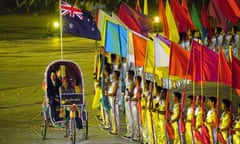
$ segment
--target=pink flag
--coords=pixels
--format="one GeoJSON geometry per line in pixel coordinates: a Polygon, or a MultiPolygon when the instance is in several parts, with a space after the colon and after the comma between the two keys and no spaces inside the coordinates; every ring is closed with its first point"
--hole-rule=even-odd
{"type": "Polygon", "coordinates": [[[190,60],[188,68],[188,73],[191,77],[191,79],[197,82],[203,81],[203,82],[207,81],[212,82],[217,82],[218,80],[217,73],[218,75],[218,56],[215,52],[204,46],[195,41],[192,41],[192,47],[190,53],[190,60]]]}

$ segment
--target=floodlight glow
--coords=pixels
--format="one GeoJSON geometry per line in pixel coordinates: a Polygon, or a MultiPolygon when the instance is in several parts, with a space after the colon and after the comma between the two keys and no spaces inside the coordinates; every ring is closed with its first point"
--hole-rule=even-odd
{"type": "Polygon", "coordinates": [[[59,27],[59,22],[57,21],[56,20],[53,24],[54,27],[57,28],[59,27]]]}
{"type": "Polygon", "coordinates": [[[159,23],[159,17],[157,16],[155,16],[154,21],[155,23],[159,23]]]}

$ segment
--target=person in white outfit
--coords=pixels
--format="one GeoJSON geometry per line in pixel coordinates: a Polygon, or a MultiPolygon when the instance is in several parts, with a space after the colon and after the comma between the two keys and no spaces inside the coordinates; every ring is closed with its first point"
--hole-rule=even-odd
{"type": "Polygon", "coordinates": [[[232,28],[232,32],[233,36],[232,43],[232,47],[233,55],[237,58],[238,58],[238,54],[239,40],[240,37],[238,33],[237,32],[237,27],[235,26],[233,27],[232,28]]]}
{"type": "Polygon", "coordinates": [[[114,71],[113,74],[113,80],[109,88],[107,96],[109,97],[110,107],[111,105],[110,115],[111,119],[112,131],[109,132],[109,134],[113,135],[117,135],[119,132],[119,107],[118,105],[120,97],[121,91],[121,87],[120,89],[119,82],[120,72],[118,71],[114,71]]]}
{"type": "Polygon", "coordinates": [[[132,138],[133,134],[132,136],[132,128],[133,130],[132,122],[132,118],[131,103],[130,99],[133,95],[134,83],[134,78],[135,72],[133,70],[129,70],[127,74],[126,85],[125,98],[124,96],[125,100],[125,112],[126,128],[127,132],[126,133],[124,136],[124,138],[128,139],[132,138]]]}
{"type": "Polygon", "coordinates": [[[133,123],[132,122],[133,126],[133,136],[132,140],[135,141],[140,142],[141,138],[141,128],[140,124],[141,120],[140,121],[141,115],[140,117],[141,112],[141,108],[140,101],[142,91],[141,86],[141,80],[142,80],[141,76],[136,76],[135,79],[135,86],[133,92],[133,96],[134,97],[130,98],[131,104],[132,117],[133,123]]]}

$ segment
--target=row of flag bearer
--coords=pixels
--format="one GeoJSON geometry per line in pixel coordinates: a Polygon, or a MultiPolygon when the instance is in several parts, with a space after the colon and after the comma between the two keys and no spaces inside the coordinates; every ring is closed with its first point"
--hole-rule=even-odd
{"type": "Polygon", "coordinates": [[[99,68],[102,69],[102,75],[97,79],[96,77],[95,91],[98,95],[100,103],[99,105],[100,113],[99,119],[101,120],[100,127],[112,135],[119,135],[120,131],[119,112],[123,111],[126,124],[126,132],[123,137],[127,139],[141,143],[165,144],[169,143],[178,144],[215,144],[219,143],[226,144],[240,144],[240,104],[238,105],[236,114],[233,114],[232,105],[230,99],[222,99],[212,96],[191,95],[185,96],[187,91],[177,92],[171,92],[153,81],[151,75],[143,72],[142,68],[129,65],[123,60],[121,65],[115,64],[116,58],[113,54],[111,57],[111,65],[103,54],[99,56],[102,59],[104,64],[99,68]]]}

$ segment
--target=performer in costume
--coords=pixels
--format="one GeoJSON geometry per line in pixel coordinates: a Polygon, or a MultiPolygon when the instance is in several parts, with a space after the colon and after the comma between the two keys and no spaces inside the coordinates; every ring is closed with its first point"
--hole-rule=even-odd
{"type": "Polygon", "coordinates": [[[133,134],[133,127],[132,123],[133,119],[131,108],[131,102],[130,100],[133,95],[134,83],[134,78],[135,72],[133,70],[129,70],[127,74],[126,86],[125,97],[125,113],[126,119],[125,117],[126,123],[126,127],[127,131],[125,135],[124,134],[124,138],[128,139],[132,138],[133,134]]]}
{"type": "Polygon", "coordinates": [[[204,96],[197,96],[196,98],[196,102],[195,106],[196,105],[194,113],[194,119],[196,119],[192,121],[194,122],[192,123],[194,127],[194,140],[195,144],[202,144],[202,141],[200,140],[201,138],[202,131],[201,130],[201,126],[202,126],[204,122],[203,123],[204,116],[203,107],[202,109],[201,100],[204,104],[205,98],[204,96]],[[197,135],[198,132],[200,135],[197,135]],[[199,137],[197,136],[201,136],[199,137]]]}
{"type": "Polygon", "coordinates": [[[209,48],[214,51],[216,51],[216,44],[217,42],[216,31],[213,30],[215,29],[211,29],[212,33],[213,33],[210,40],[209,40],[207,45],[208,47],[209,48]]]}
{"type": "Polygon", "coordinates": [[[156,138],[157,144],[165,144],[167,143],[165,127],[166,123],[165,117],[166,107],[166,89],[162,89],[161,87],[157,86],[156,92],[157,90],[157,96],[160,96],[159,99],[158,103],[156,105],[156,110],[158,121],[157,119],[156,126],[156,138]]]}
{"type": "Polygon", "coordinates": [[[147,105],[149,93],[150,93],[149,88],[150,81],[148,80],[146,80],[144,84],[144,88],[145,87],[143,92],[142,95],[141,99],[142,117],[142,130],[143,142],[144,144],[149,142],[149,130],[148,130],[149,128],[147,118],[147,105]]]}
{"type": "Polygon", "coordinates": [[[212,96],[210,97],[209,97],[207,101],[207,105],[209,108],[209,110],[208,110],[205,122],[207,127],[210,140],[210,144],[217,144],[217,138],[216,123],[217,119],[216,106],[217,98],[212,96]]]}
{"type": "Polygon", "coordinates": [[[104,130],[109,130],[111,129],[110,116],[110,108],[111,108],[110,106],[108,97],[106,96],[108,92],[109,84],[110,86],[110,81],[109,76],[111,71],[110,69],[110,65],[107,63],[105,63],[104,67],[103,76],[101,80],[101,87],[102,91],[101,100],[101,111],[103,123],[100,125],[102,126],[104,130]]]}
{"type": "Polygon", "coordinates": [[[157,85],[155,84],[154,88],[153,92],[154,91],[152,102],[152,129],[153,133],[152,134],[154,139],[154,143],[157,143],[157,139],[158,127],[158,121],[159,123],[158,115],[157,111],[159,104],[158,105],[160,98],[160,91],[157,90],[157,85]]]}
{"type": "Polygon", "coordinates": [[[193,95],[189,95],[188,97],[187,95],[187,111],[185,121],[186,130],[185,135],[185,142],[188,144],[194,143],[193,132],[192,126],[193,114],[193,95]]]}
{"type": "Polygon", "coordinates": [[[141,138],[141,134],[140,117],[141,111],[140,104],[141,88],[141,80],[142,80],[141,76],[136,76],[135,79],[135,86],[133,92],[133,96],[134,97],[130,98],[131,104],[132,117],[133,123],[133,136],[132,140],[135,141],[140,142],[141,138]]]}
{"type": "Polygon", "coordinates": [[[120,70],[120,74],[121,88],[121,95],[119,103],[120,107],[120,111],[122,111],[125,115],[125,96],[124,96],[126,89],[126,79],[127,75],[126,77],[127,69],[127,63],[126,58],[122,58],[121,66],[120,70]]]}
{"type": "Polygon", "coordinates": [[[225,142],[227,143],[225,144],[230,144],[229,134],[229,130],[231,125],[232,117],[230,111],[230,101],[227,99],[223,99],[221,105],[221,107],[223,111],[221,115],[220,121],[219,130],[221,133],[223,137],[225,142]]]}
{"type": "Polygon", "coordinates": [[[217,38],[216,45],[216,52],[219,52],[219,50],[222,46],[223,44],[224,34],[224,30],[222,28],[218,27],[215,29],[217,37],[215,38],[217,38]]]}
{"type": "Polygon", "coordinates": [[[224,36],[223,46],[222,46],[225,57],[229,60],[229,45],[230,45],[233,38],[232,34],[233,33],[229,32],[224,36]]]}
{"type": "Polygon", "coordinates": [[[233,123],[233,132],[234,130],[233,139],[233,144],[240,144],[240,103],[238,106],[237,113],[236,117],[233,123]]]}
{"type": "Polygon", "coordinates": [[[174,134],[175,138],[173,141],[173,144],[179,144],[181,143],[180,132],[179,122],[180,112],[180,105],[181,97],[181,93],[177,92],[174,92],[173,95],[173,107],[171,113],[170,121],[172,126],[174,130],[174,134]]]}
{"type": "Polygon", "coordinates": [[[153,82],[150,82],[149,85],[149,91],[147,101],[147,111],[146,115],[147,119],[148,130],[149,136],[148,141],[149,139],[148,143],[150,144],[152,144],[156,143],[155,136],[155,128],[153,118],[153,96],[154,86],[153,82]]]}
{"type": "Polygon", "coordinates": [[[109,134],[116,135],[119,133],[119,104],[118,106],[120,98],[121,90],[119,83],[120,72],[118,71],[114,71],[113,74],[113,80],[110,87],[109,88],[107,95],[108,97],[109,95],[109,100],[111,108],[110,113],[112,129],[113,130],[109,132],[109,134]]]}
{"type": "Polygon", "coordinates": [[[240,37],[238,33],[237,32],[237,27],[235,26],[233,27],[232,28],[232,33],[233,37],[232,42],[232,47],[233,55],[238,58],[238,54],[239,40],[240,37]]]}

